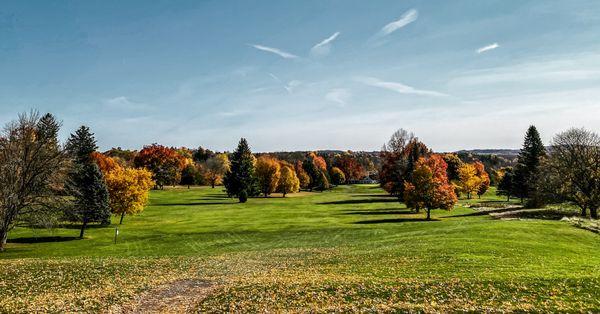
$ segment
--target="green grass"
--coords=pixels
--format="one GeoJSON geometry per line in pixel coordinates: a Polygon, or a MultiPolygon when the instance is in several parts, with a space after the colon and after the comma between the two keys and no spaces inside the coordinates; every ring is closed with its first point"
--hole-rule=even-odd
{"type": "MultiPolygon", "coordinates": [[[[118,303],[155,284],[176,278],[193,276],[212,279],[220,287],[197,307],[203,311],[233,310],[250,311],[312,308],[317,311],[340,310],[403,310],[432,311],[465,310],[600,311],[600,236],[560,221],[538,220],[495,220],[486,215],[473,215],[475,211],[463,205],[482,200],[464,200],[453,211],[433,210],[433,221],[424,221],[424,213],[415,214],[373,185],[339,186],[332,191],[299,195],[286,198],[256,198],[243,205],[226,198],[221,188],[179,188],[152,192],[149,205],[141,215],[125,218],[117,244],[113,243],[114,227],[89,229],[84,240],[49,242],[44,240],[78,236],[78,230],[65,228],[48,230],[17,229],[10,234],[7,252],[1,254],[0,299],[12,296],[13,301],[0,303],[6,309],[46,307],[51,310],[70,309],[82,310],[101,309],[113,303],[118,303]],[[76,293],[61,305],[48,299],[69,285],[55,283],[65,276],[77,287],[74,291],[94,290],[92,294],[76,293]],[[24,288],[37,274],[45,274],[37,280],[43,283],[31,292],[24,288]],[[54,268],[64,269],[60,274],[48,270],[54,268]]],[[[502,201],[491,192],[483,197],[484,201],[502,201]]]]}

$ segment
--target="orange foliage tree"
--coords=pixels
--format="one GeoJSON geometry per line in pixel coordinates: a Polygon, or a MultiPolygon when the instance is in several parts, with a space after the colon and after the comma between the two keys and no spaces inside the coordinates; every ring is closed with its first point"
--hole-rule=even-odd
{"type": "Polygon", "coordinates": [[[449,210],[456,204],[457,198],[453,186],[449,183],[446,172],[447,168],[447,164],[441,156],[437,155],[432,155],[427,158],[421,158],[416,162],[415,167],[410,180],[405,182],[404,193],[404,200],[407,206],[414,209],[418,212],[421,209],[427,209],[427,219],[431,220],[431,209],[439,208],[449,210]]]}
{"type": "Polygon", "coordinates": [[[186,165],[187,159],[180,154],[177,150],[156,144],[152,144],[143,148],[134,159],[135,166],[139,168],[145,168],[152,172],[154,181],[155,181],[157,187],[162,189],[166,185],[176,185],[180,180],[181,172],[186,165]]]}
{"type": "Polygon", "coordinates": [[[481,195],[485,194],[488,189],[489,189],[490,185],[490,179],[489,175],[485,170],[484,164],[479,161],[477,161],[473,163],[473,164],[476,170],[476,175],[480,180],[480,184],[478,188],[477,193],[478,197],[481,198],[481,195]]]}
{"type": "Polygon", "coordinates": [[[278,185],[280,176],[280,165],[279,160],[271,156],[263,155],[258,158],[256,163],[255,170],[255,174],[258,180],[259,189],[264,195],[265,198],[270,194],[275,191],[278,185]]]}

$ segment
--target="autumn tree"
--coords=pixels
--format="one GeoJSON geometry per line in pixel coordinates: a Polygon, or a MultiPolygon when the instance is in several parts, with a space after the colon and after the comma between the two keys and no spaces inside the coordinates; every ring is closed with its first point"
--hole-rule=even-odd
{"type": "Polygon", "coordinates": [[[290,165],[281,165],[280,176],[277,191],[281,192],[284,198],[286,194],[291,193],[295,193],[299,191],[300,187],[300,182],[294,170],[290,165]]]}
{"type": "Polygon", "coordinates": [[[105,179],[109,192],[110,206],[113,214],[120,215],[120,224],[122,224],[125,215],[133,215],[142,212],[148,200],[148,195],[149,191],[155,184],[152,179],[152,173],[145,169],[124,168],[120,167],[105,174],[105,179]]]}
{"type": "Polygon", "coordinates": [[[93,152],[91,155],[92,159],[96,164],[99,168],[103,174],[124,166],[119,163],[115,157],[109,157],[108,155],[101,153],[97,152],[93,152]]]}
{"type": "Polygon", "coordinates": [[[246,139],[242,138],[239,143],[237,149],[231,154],[230,167],[224,178],[224,184],[227,191],[228,195],[237,197],[241,203],[246,202],[249,196],[255,196],[257,193],[257,182],[254,174],[255,170],[255,159],[251,152],[246,139]]]}
{"type": "Polygon", "coordinates": [[[302,164],[303,169],[310,178],[310,182],[308,188],[312,191],[313,189],[320,190],[329,189],[329,181],[326,174],[327,169],[327,165],[324,159],[313,152],[306,155],[306,157],[302,164]]]}
{"type": "Polygon", "coordinates": [[[299,160],[294,164],[294,169],[299,180],[301,188],[305,189],[309,188],[310,184],[310,177],[304,169],[303,167],[303,163],[299,160]]]}
{"type": "Polygon", "coordinates": [[[83,238],[85,230],[88,224],[92,222],[99,222],[105,224],[110,224],[110,218],[109,195],[101,170],[94,161],[93,155],[97,148],[96,141],[93,134],[87,126],[82,126],[73,134],[71,134],[66,146],[69,153],[73,161],[73,167],[70,172],[67,187],[70,194],[74,199],[73,204],[66,214],[67,218],[72,221],[81,221],[80,238],[83,238]]]}
{"type": "Polygon", "coordinates": [[[224,175],[229,170],[230,164],[227,154],[221,153],[208,158],[205,163],[205,175],[207,180],[210,184],[213,189],[216,185],[221,183],[224,175]]]}
{"type": "Polygon", "coordinates": [[[332,167],[330,171],[330,175],[332,183],[335,185],[339,185],[345,183],[346,179],[344,172],[339,168],[337,167],[332,167]]]}
{"type": "Polygon", "coordinates": [[[181,171],[186,163],[185,159],[174,149],[157,144],[153,144],[143,148],[134,159],[135,167],[148,169],[152,174],[157,187],[161,189],[166,185],[174,185],[180,182],[181,171]]]}
{"type": "Polygon", "coordinates": [[[431,153],[427,146],[418,140],[413,134],[401,129],[394,133],[388,143],[384,145],[380,155],[382,164],[379,173],[379,180],[382,188],[392,195],[396,195],[401,201],[404,195],[404,182],[409,180],[415,167],[415,163],[422,157],[427,157],[431,153]]]}
{"type": "Polygon", "coordinates": [[[258,182],[259,189],[263,194],[265,198],[270,194],[275,191],[278,185],[279,180],[280,176],[280,164],[278,160],[272,157],[266,155],[262,155],[257,159],[255,172],[258,182]]]}
{"type": "Polygon", "coordinates": [[[490,178],[488,174],[485,170],[484,164],[479,161],[472,163],[476,170],[476,176],[479,178],[480,182],[479,187],[477,191],[477,194],[479,198],[486,193],[490,186],[490,178]]]}
{"type": "Polygon", "coordinates": [[[481,185],[481,178],[477,174],[477,169],[473,164],[465,163],[458,169],[459,177],[458,185],[461,191],[467,195],[467,199],[471,199],[472,194],[478,192],[481,185]]]}
{"type": "Polygon", "coordinates": [[[366,176],[366,172],[362,166],[353,156],[348,153],[346,153],[335,159],[334,165],[344,173],[346,179],[352,181],[361,179],[366,176]]]}
{"type": "Polygon", "coordinates": [[[437,208],[449,210],[453,208],[457,201],[453,186],[448,182],[447,173],[447,166],[443,158],[438,155],[432,155],[427,158],[421,158],[416,162],[415,167],[410,180],[405,182],[404,194],[404,199],[407,207],[415,209],[418,213],[420,209],[427,209],[427,220],[431,219],[430,211],[437,208]]]}
{"type": "Polygon", "coordinates": [[[61,126],[52,115],[47,114],[40,118],[39,113],[21,114],[16,121],[11,122],[6,125],[0,136],[0,252],[5,250],[8,234],[18,222],[22,222],[29,218],[39,217],[43,219],[56,213],[63,203],[62,193],[69,160],[58,142],[58,133],[61,126]]]}

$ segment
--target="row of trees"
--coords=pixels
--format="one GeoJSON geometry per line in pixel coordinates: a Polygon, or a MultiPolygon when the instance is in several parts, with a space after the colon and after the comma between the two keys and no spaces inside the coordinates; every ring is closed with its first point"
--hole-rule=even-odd
{"type": "Polygon", "coordinates": [[[546,148],[542,143],[539,133],[535,127],[531,126],[527,131],[523,147],[520,152],[517,165],[513,168],[506,168],[498,186],[498,194],[507,196],[510,200],[511,196],[517,197],[529,207],[538,207],[548,204],[558,204],[567,202],[577,205],[581,210],[581,216],[597,219],[600,205],[600,135],[582,128],[573,128],[554,136],[550,146],[546,148]]]}
{"type": "Polygon", "coordinates": [[[246,140],[242,138],[230,158],[230,166],[225,175],[223,182],[228,194],[232,197],[237,197],[241,202],[245,202],[248,198],[261,194],[265,197],[274,192],[280,192],[284,196],[289,193],[297,192],[301,189],[322,191],[328,189],[333,185],[345,184],[348,176],[355,178],[362,178],[363,172],[361,165],[349,156],[341,155],[333,159],[336,166],[329,166],[324,158],[313,152],[307,153],[302,160],[297,160],[293,163],[285,160],[281,160],[272,155],[262,154],[256,158],[252,153],[246,140]]]}
{"type": "Polygon", "coordinates": [[[65,221],[81,223],[80,237],[84,236],[85,230],[89,223],[110,224],[110,214],[121,214],[121,222],[124,215],[140,211],[146,203],[149,189],[154,184],[147,170],[122,167],[115,161],[96,152],[97,148],[95,138],[88,128],[83,126],[72,134],[64,146],[57,140],[61,125],[52,114],[39,115],[35,112],[20,115],[18,119],[6,125],[0,137],[0,251],[4,250],[9,232],[17,225],[46,227],[65,221]]]}

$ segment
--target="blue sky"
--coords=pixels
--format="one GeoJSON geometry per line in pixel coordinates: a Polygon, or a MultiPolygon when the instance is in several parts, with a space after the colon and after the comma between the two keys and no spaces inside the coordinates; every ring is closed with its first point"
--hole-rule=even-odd
{"type": "Polygon", "coordinates": [[[361,1],[128,1],[3,1],[0,7],[0,123],[32,108],[54,113],[64,122],[63,138],[81,124],[89,125],[96,134],[102,150],[115,146],[135,148],[154,142],[175,146],[202,146],[220,150],[232,150],[241,136],[247,138],[255,151],[331,149],[377,150],[398,127],[411,130],[433,149],[443,151],[471,148],[518,148],[528,124],[536,124],[547,144],[553,134],[573,126],[583,126],[598,132],[600,128],[600,1],[361,1]]]}

